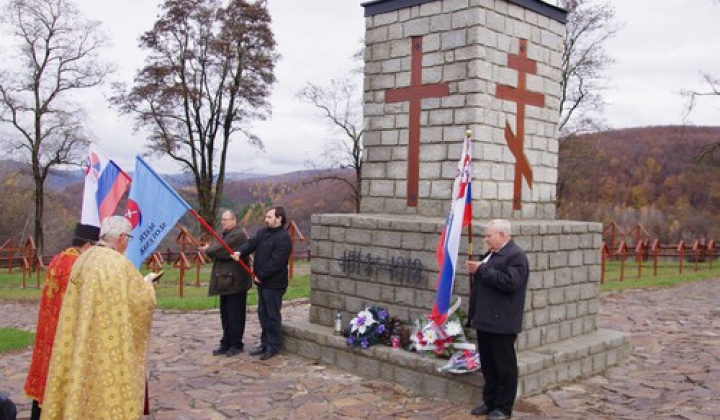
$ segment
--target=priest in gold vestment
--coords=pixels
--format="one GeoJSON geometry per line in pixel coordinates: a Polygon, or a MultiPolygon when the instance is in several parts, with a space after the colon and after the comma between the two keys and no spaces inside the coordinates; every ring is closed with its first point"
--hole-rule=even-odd
{"type": "Polygon", "coordinates": [[[151,281],[146,280],[123,254],[130,238],[131,226],[128,220],[121,216],[111,216],[102,223],[99,243],[81,255],[74,264],[62,306],[51,357],[42,413],[42,420],[135,420],[143,415],[146,377],[145,371],[151,322],[155,304],[155,292],[151,281]]]}

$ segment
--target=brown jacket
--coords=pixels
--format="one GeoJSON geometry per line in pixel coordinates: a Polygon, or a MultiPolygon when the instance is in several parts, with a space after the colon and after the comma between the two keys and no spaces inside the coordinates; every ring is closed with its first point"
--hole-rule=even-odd
{"type": "MultiPolygon", "coordinates": [[[[232,259],[229,253],[222,244],[216,241],[207,248],[205,254],[214,260],[208,292],[208,296],[235,294],[246,292],[252,287],[252,280],[250,276],[240,264],[232,259]]],[[[248,238],[240,226],[236,226],[230,230],[223,233],[223,239],[228,246],[232,249],[238,249],[248,238]]],[[[245,256],[242,259],[249,268],[249,258],[245,256]]]]}

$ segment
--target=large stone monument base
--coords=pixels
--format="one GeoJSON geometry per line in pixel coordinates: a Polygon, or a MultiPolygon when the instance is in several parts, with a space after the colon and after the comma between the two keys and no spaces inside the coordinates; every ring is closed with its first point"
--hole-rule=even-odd
{"type": "MultiPolygon", "coordinates": [[[[331,333],[335,314],[340,312],[345,324],[359,311],[370,305],[384,306],[390,315],[410,324],[430,311],[434,301],[437,270],[435,250],[445,220],[418,216],[386,214],[326,214],[312,216],[311,308],[308,321],[284,324],[285,350],[325,363],[335,365],[364,377],[384,379],[430,395],[471,403],[477,402],[482,381],[480,374],[450,375],[436,372],[447,361],[375,345],[368,350],[348,349],[344,338],[331,333]]],[[[526,250],[531,269],[522,331],[517,341],[520,370],[519,395],[529,395],[562,382],[600,371],[621,361],[629,354],[629,343],[625,334],[597,329],[597,316],[599,303],[601,224],[588,222],[547,220],[514,220],[513,239],[526,250]]],[[[456,276],[455,294],[463,299],[462,309],[467,310],[469,278],[461,272],[456,276]]],[[[485,222],[475,220],[473,224],[473,236],[476,240],[475,253],[480,254],[485,222]]],[[[467,257],[467,242],[464,237],[458,260],[460,268],[467,257]]]]}
{"type": "MultiPolygon", "coordinates": [[[[476,404],[482,400],[483,377],[479,372],[464,374],[439,373],[437,369],[445,364],[448,360],[434,358],[403,350],[394,349],[381,345],[376,345],[364,350],[356,348],[348,349],[344,337],[334,335],[331,328],[307,322],[291,322],[284,325],[284,350],[328,365],[332,365],[370,380],[384,380],[407,388],[421,395],[451,400],[469,404],[476,404]]],[[[600,372],[626,358],[630,352],[629,342],[625,334],[608,330],[598,330],[579,337],[565,340],[530,350],[525,350],[518,353],[519,376],[518,397],[532,395],[562,383],[568,382],[600,372]]]]}

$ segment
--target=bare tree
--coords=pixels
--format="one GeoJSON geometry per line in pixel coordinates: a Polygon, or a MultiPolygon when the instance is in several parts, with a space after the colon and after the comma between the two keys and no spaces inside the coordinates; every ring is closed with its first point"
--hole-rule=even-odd
{"type": "Polygon", "coordinates": [[[561,140],[573,135],[605,129],[605,124],[601,116],[604,104],[601,92],[604,82],[603,73],[614,61],[603,48],[603,44],[620,30],[622,26],[614,22],[615,10],[607,3],[597,3],[592,0],[559,0],[559,5],[568,11],[562,66],[562,85],[559,128],[561,140]]]}
{"type": "Polygon", "coordinates": [[[313,182],[331,181],[344,183],[350,188],[349,199],[354,203],[356,212],[359,212],[361,199],[360,186],[362,174],[363,135],[362,122],[362,100],[359,89],[349,76],[332,80],[329,85],[324,87],[309,83],[296,94],[301,100],[311,104],[319,110],[323,118],[327,120],[339,135],[328,143],[320,163],[325,168],[351,168],[354,172],[354,179],[349,179],[330,170],[314,178],[313,182]]]}
{"type": "Polygon", "coordinates": [[[39,253],[43,252],[43,230],[44,184],[50,170],[59,165],[77,163],[84,154],[87,138],[82,127],[84,116],[83,109],[71,99],[78,91],[95,87],[102,84],[107,75],[113,71],[112,67],[101,60],[98,54],[106,44],[106,36],[99,30],[100,22],[85,20],[74,4],[67,0],[12,0],[2,12],[2,20],[17,43],[15,53],[18,60],[5,60],[5,66],[0,77],[0,122],[11,128],[12,136],[10,142],[14,151],[29,162],[34,182],[34,238],[39,253]]]}
{"type": "MultiPolygon", "coordinates": [[[[688,100],[683,120],[687,121],[690,115],[697,104],[697,100],[702,97],[712,96],[710,97],[720,96],[720,79],[710,74],[701,71],[701,76],[708,89],[699,91],[685,89],[681,91],[681,95],[685,96],[688,100]]],[[[712,163],[714,162],[714,153],[720,149],[720,141],[719,141],[701,148],[696,155],[696,161],[699,163],[705,162],[712,163]]],[[[710,0],[714,3],[720,3],[720,0],[710,0]]]]}
{"type": "Polygon", "coordinates": [[[270,113],[269,94],[275,81],[274,66],[278,57],[274,51],[276,43],[270,25],[271,21],[266,0],[249,1],[233,0],[224,8],[218,0],[166,0],[161,7],[161,15],[152,28],[142,36],[140,46],[149,52],[145,66],[137,74],[134,86],[127,93],[120,87],[113,101],[124,112],[136,115],[137,129],[148,129],[151,133],[147,141],[148,153],[169,156],[193,175],[198,196],[200,215],[211,223],[215,221],[218,209],[222,200],[228,148],[236,134],[243,135],[249,143],[261,148],[263,142],[248,130],[249,121],[266,118],[270,113]]]}
{"type": "MultiPolygon", "coordinates": [[[[709,74],[705,73],[701,73],[703,81],[706,83],[707,89],[698,91],[685,89],[681,91],[681,95],[687,98],[687,105],[684,114],[683,120],[687,123],[692,112],[696,106],[699,99],[703,97],[715,97],[720,96],[720,79],[709,74]]],[[[712,163],[714,160],[714,155],[716,151],[720,150],[720,141],[706,145],[696,152],[696,162],[700,163],[705,162],[712,163]]]]}

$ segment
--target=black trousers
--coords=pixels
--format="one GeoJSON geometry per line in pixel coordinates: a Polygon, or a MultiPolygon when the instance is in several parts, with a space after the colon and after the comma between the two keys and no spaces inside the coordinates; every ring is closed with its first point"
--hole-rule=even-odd
{"type": "Polygon", "coordinates": [[[518,368],[515,348],[516,334],[495,334],[483,332],[477,330],[478,342],[478,353],[480,358],[481,368],[485,383],[483,390],[483,403],[491,410],[497,409],[511,416],[517,393],[518,377],[518,368]]]}
{"type": "Polygon", "coordinates": [[[245,329],[246,315],[247,292],[242,293],[223,295],[220,296],[220,310],[223,333],[220,343],[221,347],[226,348],[234,347],[243,348],[243,338],[245,329]]]}
{"type": "Polygon", "coordinates": [[[41,415],[41,411],[42,411],[39,405],[38,401],[33,399],[32,401],[31,414],[30,420],[39,420],[41,415]]]}
{"type": "Polygon", "coordinates": [[[282,344],[282,318],[281,314],[282,298],[286,289],[268,289],[258,285],[258,315],[261,328],[261,346],[265,351],[278,352],[282,344]]]}

